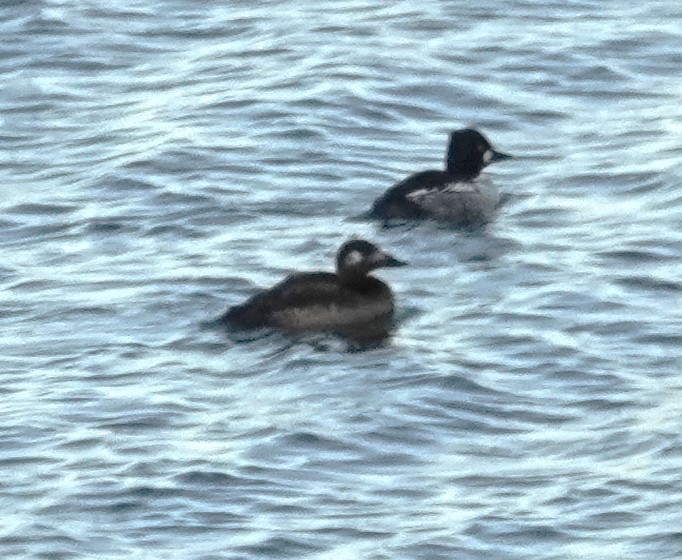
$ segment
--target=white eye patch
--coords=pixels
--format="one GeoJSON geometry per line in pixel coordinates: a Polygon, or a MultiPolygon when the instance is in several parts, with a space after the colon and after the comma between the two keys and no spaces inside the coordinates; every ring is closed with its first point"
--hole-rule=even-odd
{"type": "Polygon", "coordinates": [[[357,265],[363,262],[364,258],[363,254],[359,251],[355,250],[356,251],[352,251],[346,256],[345,261],[346,264],[352,266],[357,265]]]}
{"type": "Polygon", "coordinates": [[[486,150],[483,155],[483,162],[485,163],[489,163],[493,157],[493,151],[491,150],[486,150]]]}

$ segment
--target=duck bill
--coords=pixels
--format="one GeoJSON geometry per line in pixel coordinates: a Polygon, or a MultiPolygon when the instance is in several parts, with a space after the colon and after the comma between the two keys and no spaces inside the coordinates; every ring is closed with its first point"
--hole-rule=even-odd
{"type": "Polygon", "coordinates": [[[386,267],[399,267],[406,266],[408,263],[397,259],[390,255],[386,254],[382,260],[379,266],[386,267]]]}
{"type": "Polygon", "coordinates": [[[491,159],[490,159],[489,163],[490,163],[507,160],[513,158],[513,156],[505,153],[500,152],[493,150],[491,159]]]}

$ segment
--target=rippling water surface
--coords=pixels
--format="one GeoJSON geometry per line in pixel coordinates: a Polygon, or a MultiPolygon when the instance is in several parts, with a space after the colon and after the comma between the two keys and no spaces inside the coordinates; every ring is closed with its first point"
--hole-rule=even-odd
{"type": "Polygon", "coordinates": [[[0,245],[1,404],[0,429],[0,556],[4,559],[445,559],[679,559],[682,553],[682,385],[681,370],[682,206],[682,9],[678,2],[546,1],[259,2],[14,0],[0,7],[0,137],[0,245]],[[295,270],[329,269],[338,244],[353,234],[376,241],[412,266],[380,273],[398,295],[399,326],[387,344],[360,352],[335,337],[273,335],[237,341],[209,324],[224,309],[295,270]],[[432,224],[387,229],[354,219],[387,187],[410,172],[441,165],[448,130],[478,125],[499,149],[519,157],[491,168],[492,180],[510,197],[496,221],[483,232],[465,233],[432,224]]]}

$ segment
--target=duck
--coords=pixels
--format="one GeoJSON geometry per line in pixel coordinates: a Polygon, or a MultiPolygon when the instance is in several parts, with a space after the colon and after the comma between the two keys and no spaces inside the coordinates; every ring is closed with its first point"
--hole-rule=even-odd
{"type": "Polygon", "coordinates": [[[243,303],[232,307],[225,312],[220,321],[230,327],[242,330],[269,327],[286,331],[334,331],[361,337],[365,331],[368,337],[388,334],[395,311],[394,295],[388,285],[369,273],[381,267],[397,267],[407,265],[367,240],[353,239],[342,244],[337,253],[335,272],[301,272],[292,274],[269,289],[257,293],[243,303]]]}
{"type": "Polygon", "coordinates": [[[460,227],[471,227],[482,226],[492,220],[501,200],[500,194],[491,182],[480,176],[483,169],[493,163],[510,159],[511,155],[495,150],[487,138],[475,128],[464,128],[450,132],[444,170],[427,170],[416,173],[397,183],[374,202],[366,217],[373,219],[389,220],[393,219],[412,220],[432,219],[460,227]]]}

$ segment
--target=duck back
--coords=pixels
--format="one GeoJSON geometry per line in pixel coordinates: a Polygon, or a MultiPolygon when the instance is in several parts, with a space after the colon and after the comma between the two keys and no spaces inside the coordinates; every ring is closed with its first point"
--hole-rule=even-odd
{"type": "Polygon", "coordinates": [[[381,281],[372,277],[363,277],[350,282],[342,282],[336,274],[323,272],[292,275],[269,290],[257,294],[243,304],[230,308],[222,317],[223,322],[238,328],[274,327],[295,330],[329,330],[376,321],[389,320],[392,316],[394,307],[392,295],[389,288],[381,281]]]}

